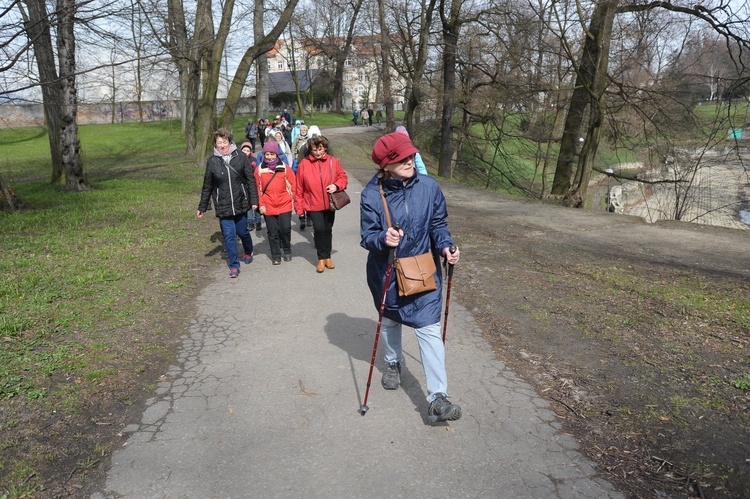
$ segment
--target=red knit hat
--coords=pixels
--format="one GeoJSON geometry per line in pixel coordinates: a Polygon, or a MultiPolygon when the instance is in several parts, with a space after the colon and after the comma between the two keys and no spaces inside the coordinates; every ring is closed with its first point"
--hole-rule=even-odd
{"type": "Polygon", "coordinates": [[[399,163],[404,159],[418,152],[407,135],[400,133],[390,133],[379,138],[374,145],[371,158],[381,169],[390,164],[399,163]]]}

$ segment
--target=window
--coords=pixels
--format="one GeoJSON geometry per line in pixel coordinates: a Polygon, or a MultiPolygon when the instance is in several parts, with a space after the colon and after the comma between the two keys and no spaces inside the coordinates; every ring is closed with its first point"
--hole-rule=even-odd
{"type": "Polygon", "coordinates": [[[282,60],[277,60],[277,69],[283,69],[284,67],[284,61],[282,60]]]}
{"type": "Polygon", "coordinates": [[[347,58],[344,63],[345,67],[350,67],[352,66],[352,62],[351,59],[347,58]]]}

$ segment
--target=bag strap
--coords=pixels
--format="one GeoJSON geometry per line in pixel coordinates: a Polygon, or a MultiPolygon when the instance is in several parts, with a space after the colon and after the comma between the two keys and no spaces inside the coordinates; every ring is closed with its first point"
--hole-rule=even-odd
{"type": "Polygon", "coordinates": [[[382,179],[379,183],[380,195],[383,203],[387,226],[389,228],[392,226],[391,221],[389,210],[385,197],[383,188],[382,183],[382,179]]]}
{"type": "Polygon", "coordinates": [[[274,172],[271,178],[265,186],[263,189],[262,184],[261,185],[261,196],[263,196],[274,179],[278,171],[274,170],[274,172]]]}

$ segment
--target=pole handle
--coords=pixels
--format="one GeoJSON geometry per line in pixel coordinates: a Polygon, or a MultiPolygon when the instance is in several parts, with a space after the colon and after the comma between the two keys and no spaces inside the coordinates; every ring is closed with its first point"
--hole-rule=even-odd
{"type": "MultiPolygon", "coordinates": [[[[447,275],[452,275],[454,264],[448,264],[447,257],[445,257],[443,263],[443,269],[449,274],[447,275]]],[[[450,253],[452,254],[456,252],[457,251],[457,247],[455,245],[451,245],[449,248],[450,253]]]]}
{"type": "MultiPolygon", "coordinates": [[[[388,263],[390,264],[394,264],[396,259],[396,251],[397,247],[394,247],[390,249],[388,263]]],[[[399,223],[397,222],[392,225],[395,230],[400,231],[401,227],[399,223]]]]}

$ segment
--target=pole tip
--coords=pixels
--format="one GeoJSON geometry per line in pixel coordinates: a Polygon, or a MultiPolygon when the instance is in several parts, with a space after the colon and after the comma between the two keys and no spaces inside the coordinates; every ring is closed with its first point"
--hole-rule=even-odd
{"type": "Polygon", "coordinates": [[[364,405],[362,405],[359,410],[358,412],[363,416],[366,414],[369,409],[368,406],[364,405]]]}

